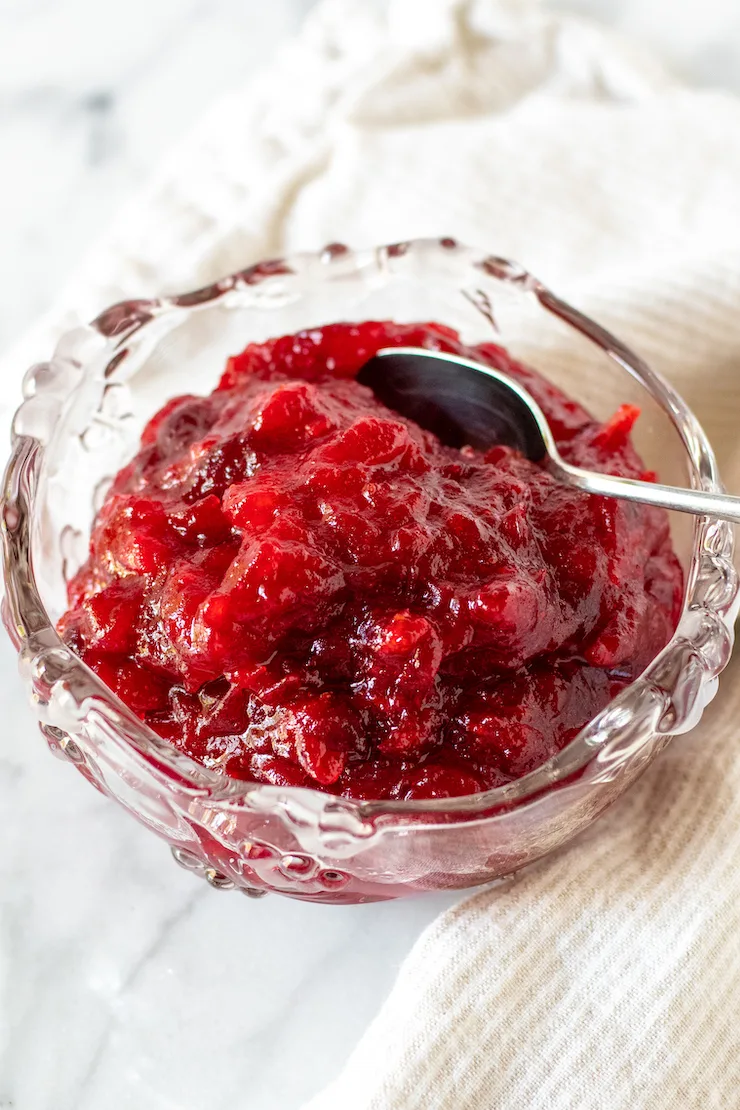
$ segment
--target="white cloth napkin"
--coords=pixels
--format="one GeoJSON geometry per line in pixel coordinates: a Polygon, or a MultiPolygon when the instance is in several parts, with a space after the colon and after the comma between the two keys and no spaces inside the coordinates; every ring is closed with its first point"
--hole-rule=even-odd
{"type": "MultiPolygon", "coordinates": [[[[74,280],[49,318],[7,357],[2,368],[8,375],[48,352],[54,333],[123,296],[186,288],[275,253],[342,240],[358,246],[420,235],[448,234],[517,259],[629,342],[671,378],[698,413],[718,450],[727,485],[740,493],[740,120],[740,103],[725,95],[687,91],[637,51],[601,29],[518,0],[323,0],[300,37],[268,72],[215,108],[120,219],[74,280]]],[[[740,1107],[740,742],[734,726],[740,712],[740,683],[731,668],[701,728],[674,743],[635,787],[585,837],[501,887],[478,894],[442,916],[417,943],[384,1007],[334,1084],[310,1102],[310,1110],[705,1110],[740,1107]]]]}

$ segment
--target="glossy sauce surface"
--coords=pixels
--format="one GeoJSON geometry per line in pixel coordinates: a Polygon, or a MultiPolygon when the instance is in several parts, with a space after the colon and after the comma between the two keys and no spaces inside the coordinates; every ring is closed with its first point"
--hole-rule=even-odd
{"type": "Polygon", "coordinates": [[[664,647],[676,625],[682,597],[682,572],[671,545],[665,512],[570,491],[509,447],[453,450],[384,406],[352,378],[382,346],[425,346],[485,361],[519,379],[541,404],[565,460],[616,474],[647,477],[629,438],[638,410],[624,405],[606,425],[596,422],[578,404],[492,343],[468,348],[442,324],[337,324],[251,346],[231,360],[212,395],[175,397],[148,422],[136,458],[118,474],[93,527],[89,560],[69,585],[69,610],[59,624],[64,638],[123,700],[160,735],[204,764],[244,779],[317,788],[351,797],[419,799],[477,792],[523,775],[559,750],[664,647]]]}

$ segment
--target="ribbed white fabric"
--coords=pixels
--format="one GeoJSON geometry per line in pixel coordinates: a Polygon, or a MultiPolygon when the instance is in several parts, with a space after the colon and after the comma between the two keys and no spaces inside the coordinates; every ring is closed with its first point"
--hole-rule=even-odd
{"type": "MultiPolygon", "coordinates": [[[[300,38],[270,71],[214,109],[118,222],[78,275],[49,319],[7,357],[2,367],[9,376],[48,351],[55,332],[120,297],[191,286],[275,252],[340,240],[359,245],[420,235],[448,234],[517,259],[619,334],[670,377],[699,414],[716,446],[729,488],[740,489],[740,103],[723,95],[687,91],[628,45],[576,19],[555,16],[523,0],[323,0],[300,38]]],[[[335,1083],[311,1102],[309,1110],[738,1110],[740,1097],[740,688],[732,667],[702,727],[674,744],[587,836],[501,888],[475,896],[441,917],[416,944],[389,999],[335,1083]]]]}

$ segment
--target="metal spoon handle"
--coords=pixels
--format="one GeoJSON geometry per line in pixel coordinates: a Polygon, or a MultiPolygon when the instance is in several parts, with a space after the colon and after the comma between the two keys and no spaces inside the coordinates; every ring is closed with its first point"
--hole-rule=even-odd
{"type": "Polygon", "coordinates": [[[590,493],[654,505],[665,509],[685,512],[700,516],[708,515],[733,523],[740,523],[740,497],[680,488],[582,470],[559,460],[549,459],[547,465],[552,474],[565,482],[590,493]]]}

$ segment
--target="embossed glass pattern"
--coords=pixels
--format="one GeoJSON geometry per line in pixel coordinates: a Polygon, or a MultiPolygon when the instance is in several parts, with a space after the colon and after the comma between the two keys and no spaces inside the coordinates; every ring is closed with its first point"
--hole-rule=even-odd
{"type": "Polygon", "coordinates": [[[65,607],[65,582],[85,558],[91,522],[113,474],[133,455],[144,422],[170,395],[211,390],[229,354],[256,340],[341,319],[437,320],[458,328],[467,342],[494,339],[543,372],[601,417],[626,400],[642,405],[636,445],[664,480],[719,492],[722,488],[710,444],[681,398],[630,350],[513,264],[446,239],[417,241],[355,252],[341,246],[255,266],[190,294],[115,304],[88,326],[64,335],[50,361],[31,368],[24,379],[24,401],[14,419],[12,455],[4,478],[3,526],[6,589],[4,616],[42,732],[51,750],[169,843],[176,861],[217,887],[259,896],[269,890],[328,903],[388,899],[416,891],[468,887],[502,877],[554,849],[583,829],[641,773],[673,734],[693,728],[716,689],[717,677],[729,659],[738,595],[731,526],[711,519],[676,518],[673,538],[685,566],[687,586],[682,618],[670,644],[636,681],[607,706],[557,757],[516,782],[479,795],[449,800],[357,803],[310,790],[238,782],[204,768],[170,747],[139,721],[60,640],[53,626],[65,607]]]}

